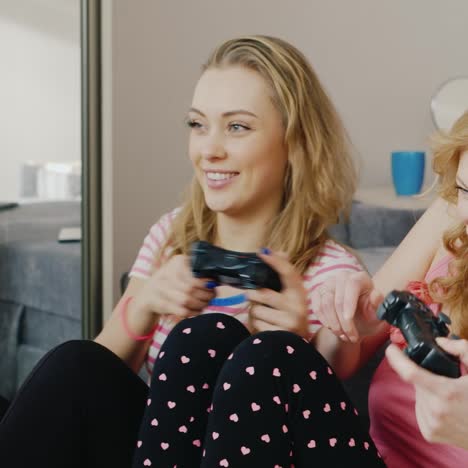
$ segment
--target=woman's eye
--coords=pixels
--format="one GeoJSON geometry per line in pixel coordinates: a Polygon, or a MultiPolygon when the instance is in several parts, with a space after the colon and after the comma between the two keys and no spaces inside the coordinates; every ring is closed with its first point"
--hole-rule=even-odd
{"type": "Polygon", "coordinates": [[[248,129],[250,128],[245,125],[237,123],[233,123],[229,125],[229,129],[234,131],[235,132],[243,131],[246,130],[250,130],[248,129]]]}
{"type": "Polygon", "coordinates": [[[455,188],[456,188],[459,194],[460,195],[464,195],[462,196],[468,197],[468,189],[466,189],[457,185],[455,188]]]}
{"type": "Polygon", "coordinates": [[[202,125],[197,121],[189,119],[189,120],[186,121],[187,126],[190,128],[197,129],[202,127],[202,125]]]}

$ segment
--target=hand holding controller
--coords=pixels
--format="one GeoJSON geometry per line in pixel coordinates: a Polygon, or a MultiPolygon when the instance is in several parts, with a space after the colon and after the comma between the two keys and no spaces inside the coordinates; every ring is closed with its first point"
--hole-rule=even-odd
{"type": "Polygon", "coordinates": [[[244,253],[226,250],[212,245],[205,241],[197,241],[192,245],[191,254],[191,263],[192,271],[195,277],[201,277],[210,278],[220,283],[225,284],[244,289],[251,289],[268,288],[278,292],[281,291],[282,287],[278,273],[269,266],[254,253],[244,253]]]}
{"type": "Polygon", "coordinates": [[[379,319],[384,320],[400,329],[408,345],[405,352],[412,360],[421,366],[437,374],[455,378],[460,376],[459,360],[442,349],[437,343],[435,337],[446,337],[451,334],[447,325],[451,323],[449,317],[440,312],[436,318],[430,308],[414,295],[408,292],[394,290],[387,295],[383,303],[378,307],[377,314],[379,319]]]}

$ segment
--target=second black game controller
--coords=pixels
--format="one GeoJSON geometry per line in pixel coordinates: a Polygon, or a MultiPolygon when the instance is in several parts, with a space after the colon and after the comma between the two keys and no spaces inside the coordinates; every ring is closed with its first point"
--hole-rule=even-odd
{"type": "Polygon", "coordinates": [[[437,374],[455,378],[460,376],[459,359],[443,350],[436,342],[435,337],[447,337],[450,333],[448,326],[451,319],[441,312],[436,316],[427,305],[414,295],[408,292],[394,290],[387,295],[384,301],[379,307],[377,313],[379,319],[384,320],[400,329],[408,345],[405,352],[412,360],[424,368],[437,374]]]}
{"type": "Polygon", "coordinates": [[[191,263],[192,271],[195,277],[204,277],[212,279],[220,283],[229,285],[243,289],[251,289],[268,288],[277,291],[281,291],[282,287],[278,273],[261,259],[254,253],[245,253],[227,250],[215,246],[205,241],[198,241],[192,244],[191,253],[191,263]]]}

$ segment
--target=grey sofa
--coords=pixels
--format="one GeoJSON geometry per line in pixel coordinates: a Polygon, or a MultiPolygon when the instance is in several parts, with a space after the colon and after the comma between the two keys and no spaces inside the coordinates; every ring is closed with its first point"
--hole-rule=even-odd
{"type": "Polygon", "coordinates": [[[79,243],[64,244],[57,242],[58,231],[63,227],[80,226],[80,202],[51,202],[27,204],[0,213],[0,394],[8,398],[12,397],[18,387],[35,364],[49,349],[66,340],[81,337],[81,255],[79,243]]]}
{"type": "MultiPolygon", "coordinates": [[[[60,244],[56,241],[59,228],[79,225],[80,208],[78,203],[62,203],[28,205],[6,212],[0,212],[0,357],[0,394],[11,397],[35,364],[47,351],[61,342],[80,337],[81,307],[81,261],[79,244],[60,244]]],[[[336,239],[354,248],[370,272],[374,273],[399,243],[422,213],[403,210],[385,209],[354,202],[349,221],[332,227],[331,233],[336,239]]],[[[365,418],[367,413],[367,389],[372,372],[381,357],[377,356],[354,377],[345,383],[351,397],[365,418]]]]}

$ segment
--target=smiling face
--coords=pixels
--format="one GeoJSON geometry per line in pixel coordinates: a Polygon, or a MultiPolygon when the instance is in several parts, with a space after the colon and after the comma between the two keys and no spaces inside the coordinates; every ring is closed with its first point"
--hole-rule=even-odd
{"type": "Polygon", "coordinates": [[[256,72],[243,67],[211,68],[204,72],[197,84],[188,118],[188,124],[191,128],[189,144],[189,154],[198,180],[203,190],[206,203],[211,210],[234,217],[247,218],[254,216],[272,216],[279,210],[282,198],[287,155],[284,139],[284,131],[280,114],[273,104],[270,90],[264,79],[256,72]]]}
{"type": "Polygon", "coordinates": [[[468,233],[468,150],[461,154],[460,158],[457,172],[456,183],[458,195],[457,206],[457,210],[460,217],[467,227],[467,235],[468,233]]]}

